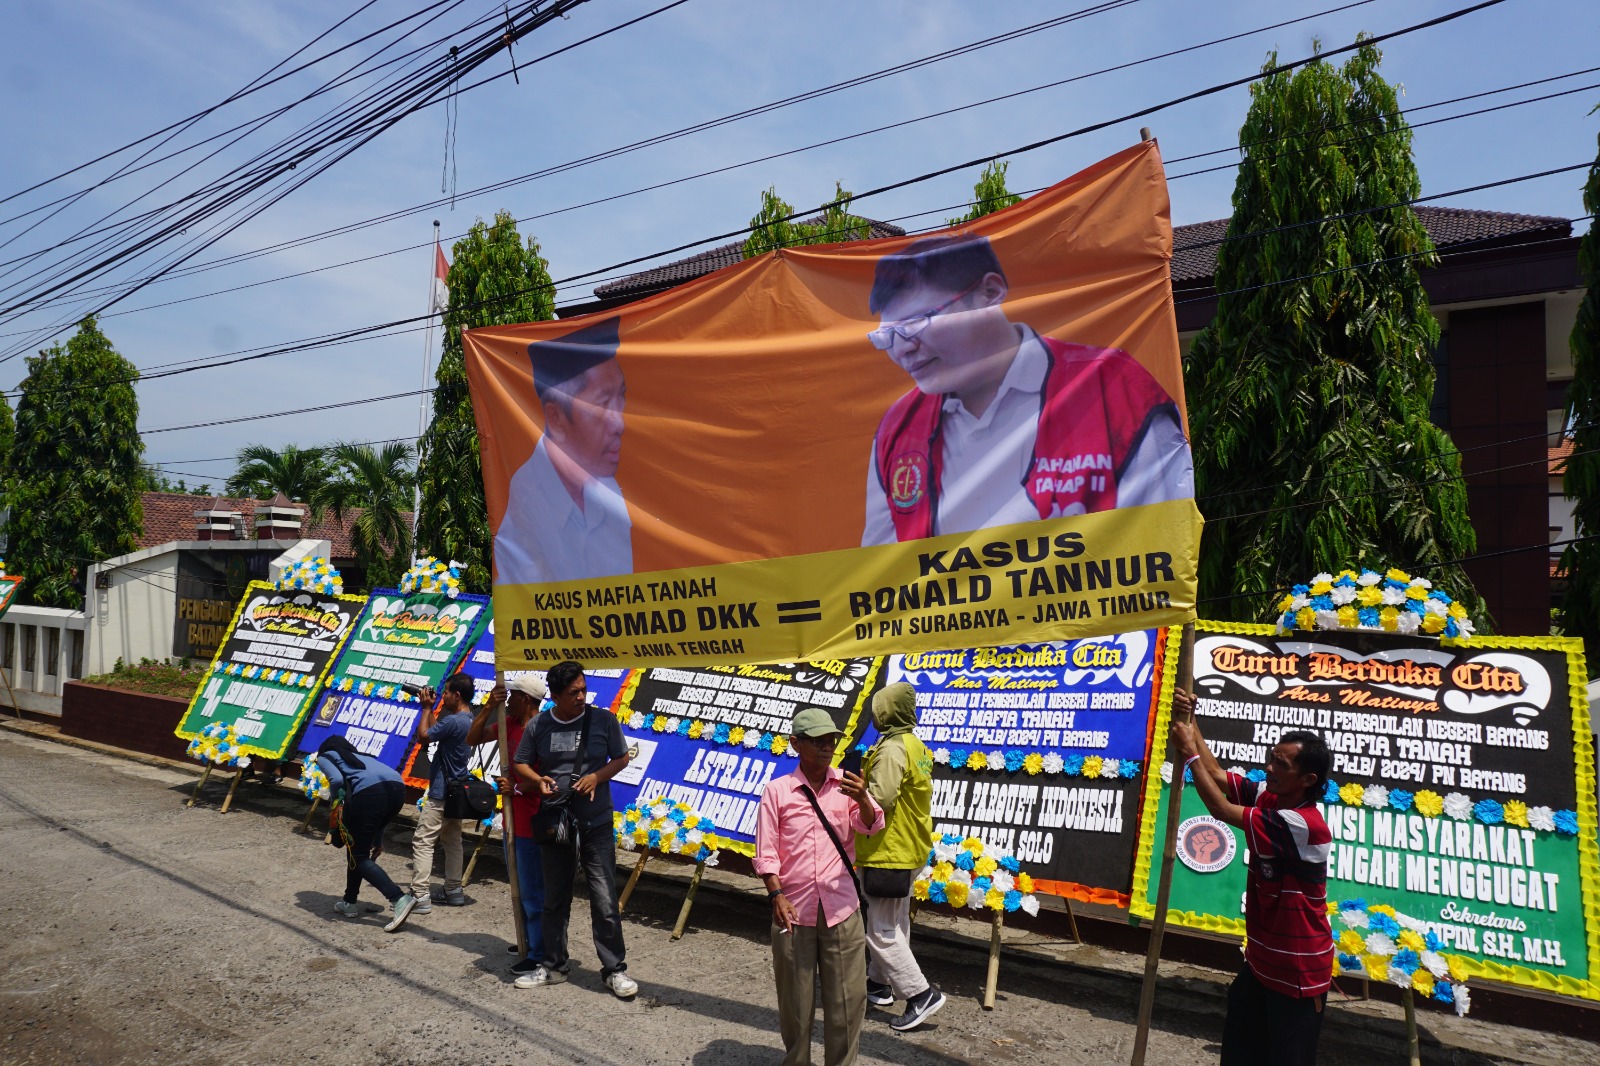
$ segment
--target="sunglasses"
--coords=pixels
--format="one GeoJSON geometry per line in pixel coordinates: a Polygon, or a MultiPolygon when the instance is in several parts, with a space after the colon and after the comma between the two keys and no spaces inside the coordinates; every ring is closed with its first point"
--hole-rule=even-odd
{"type": "Polygon", "coordinates": [[[942,313],[959,301],[976,290],[983,282],[980,280],[941,304],[919,315],[882,326],[867,333],[867,338],[874,347],[880,350],[888,350],[893,346],[896,335],[907,340],[913,339],[926,329],[933,317],[942,313]]]}

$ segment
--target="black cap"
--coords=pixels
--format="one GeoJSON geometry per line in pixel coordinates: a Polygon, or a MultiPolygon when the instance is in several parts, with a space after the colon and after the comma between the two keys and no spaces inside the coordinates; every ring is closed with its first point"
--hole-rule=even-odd
{"type": "Polygon", "coordinates": [[[619,317],[613,316],[553,340],[536,342],[529,345],[528,351],[532,366],[536,388],[541,392],[578,376],[616,356],[619,345],[619,317]]]}

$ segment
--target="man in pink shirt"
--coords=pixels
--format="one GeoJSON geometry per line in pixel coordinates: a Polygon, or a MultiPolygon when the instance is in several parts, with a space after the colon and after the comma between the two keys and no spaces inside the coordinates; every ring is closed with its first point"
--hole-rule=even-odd
{"type": "Polygon", "coordinates": [[[858,775],[830,768],[841,733],[826,710],[807,707],[794,716],[790,735],[800,763],[796,772],[770,780],[762,796],[757,820],[755,871],[765,882],[773,908],[772,944],[781,1035],[787,1051],[782,1066],[810,1066],[811,1033],[815,1010],[814,981],[820,972],[823,1002],[825,1066],[852,1066],[856,1061],[866,1005],[866,945],[854,872],[854,835],[875,833],[884,826],[884,814],[858,775]]]}

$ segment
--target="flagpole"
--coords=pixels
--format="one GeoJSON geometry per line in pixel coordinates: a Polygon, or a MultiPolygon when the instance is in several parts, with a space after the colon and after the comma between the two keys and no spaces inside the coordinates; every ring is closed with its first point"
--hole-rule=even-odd
{"type": "MultiPolygon", "coordinates": [[[[433,330],[437,279],[437,264],[439,253],[440,221],[434,219],[435,255],[429,258],[427,301],[429,316],[426,327],[422,369],[421,389],[425,390],[419,395],[419,414],[416,452],[420,474],[420,445],[427,428],[430,396],[427,391],[431,372],[431,362],[433,330]]],[[[416,546],[416,535],[420,509],[420,479],[414,483],[412,524],[411,531],[413,564],[418,557],[416,546]]]]}

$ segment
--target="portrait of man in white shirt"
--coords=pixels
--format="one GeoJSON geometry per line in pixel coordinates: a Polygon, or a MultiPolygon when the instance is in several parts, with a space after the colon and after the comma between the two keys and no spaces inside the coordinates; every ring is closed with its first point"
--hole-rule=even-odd
{"type": "Polygon", "coordinates": [[[631,519],[615,478],[621,455],[626,384],[616,358],[619,341],[619,318],[611,317],[554,340],[533,343],[528,346],[536,392],[544,418],[544,430],[533,453],[510,479],[506,512],[493,540],[497,584],[552,582],[632,573],[631,519]]]}
{"type": "Polygon", "coordinates": [[[889,408],[875,434],[867,482],[864,546],[1193,497],[1192,461],[1178,405],[1141,364],[1120,350],[1059,341],[1009,319],[1003,307],[1010,285],[988,238],[971,234],[926,237],[878,261],[868,307],[881,323],[867,335],[870,342],[910,376],[914,387],[889,408]]]}

